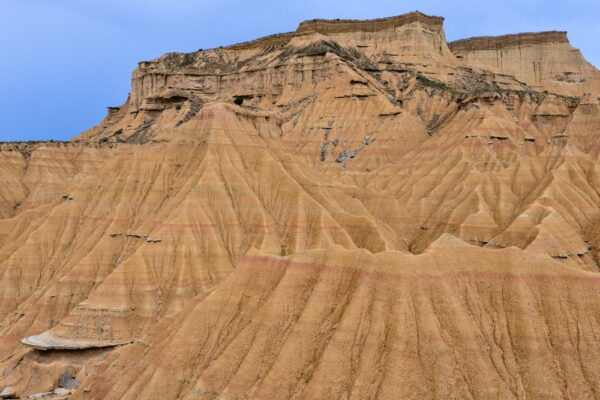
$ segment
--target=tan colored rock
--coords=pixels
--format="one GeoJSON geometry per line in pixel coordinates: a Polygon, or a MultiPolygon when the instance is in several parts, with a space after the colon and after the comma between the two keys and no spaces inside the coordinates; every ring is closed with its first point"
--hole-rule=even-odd
{"type": "Polygon", "coordinates": [[[594,66],[587,62],[579,50],[572,47],[567,38],[567,32],[552,31],[546,32],[516,34],[494,37],[478,37],[450,42],[450,50],[466,64],[489,69],[498,70],[514,76],[537,90],[577,96],[589,93],[600,95],[600,73],[594,66]]]}
{"type": "Polygon", "coordinates": [[[17,393],[14,387],[12,387],[8,386],[10,387],[5,387],[0,394],[0,398],[5,399],[12,399],[17,398],[17,393]]]}
{"type": "Polygon", "coordinates": [[[71,390],[63,388],[57,388],[53,391],[53,395],[58,396],[65,396],[71,394],[72,392],[71,390]]]}
{"type": "MultiPolygon", "coordinates": [[[[372,21],[308,21],[295,31],[225,48],[185,54],[173,53],[140,64],[133,75],[131,95],[123,106],[110,108],[104,122],[66,143],[0,143],[0,347],[1,387],[11,387],[24,396],[53,391],[63,375],[82,385],[71,393],[55,393],[56,398],[132,399],[255,398],[275,399],[594,398],[600,385],[598,327],[600,259],[600,164],[596,135],[600,114],[596,95],[570,97],[540,74],[541,87],[499,68],[458,59],[447,48],[440,18],[415,14],[372,21]]],[[[540,58],[554,57],[562,69],[566,44],[557,36],[520,35],[502,41],[515,74],[534,52],[516,61],[513,46],[541,47],[540,58]]],[[[490,43],[474,41],[469,46],[474,55],[490,43]]]]}

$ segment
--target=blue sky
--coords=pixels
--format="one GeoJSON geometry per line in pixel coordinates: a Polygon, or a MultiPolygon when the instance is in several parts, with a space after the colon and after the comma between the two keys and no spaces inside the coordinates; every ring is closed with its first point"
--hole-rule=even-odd
{"type": "Polygon", "coordinates": [[[572,44],[581,49],[588,60],[600,66],[600,47],[597,42],[600,37],[600,0],[549,1],[533,0],[452,0],[370,0],[304,0],[300,1],[182,0],[0,0],[0,140],[66,140],[101,121],[106,112],[106,106],[123,104],[129,91],[131,73],[138,61],[155,58],[168,51],[190,51],[235,43],[270,34],[295,30],[300,21],[312,18],[349,18],[362,19],[390,16],[416,10],[446,17],[445,30],[449,40],[475,36],[546,30],[567,30],[572,44]]]}

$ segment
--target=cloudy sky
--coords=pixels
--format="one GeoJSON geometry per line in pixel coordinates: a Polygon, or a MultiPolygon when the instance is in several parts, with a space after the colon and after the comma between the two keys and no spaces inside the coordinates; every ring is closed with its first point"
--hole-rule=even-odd
{"type": "Polygon", "coordinates": [[[264,0],[0,0],[0,141],[46,139],[65,140],[98,123],[105,116],[106,106],[123,104],[129,90],[131,72],[140,60],[151,59],[170,51],[191,51],[239,42],[270,34],[295,30],[300,21],[313,18],[346,18],[363,19],[390,16],[416,10],[446,17],[445,30],[449,40],[481,35],[494,35],[527,31],[566,30],[573,45],[581,49],[588,60],[600,66],[600,21],[600,0],[543,1],[539,0],[369,0],[304,0],[300,1],[264,0]]]}

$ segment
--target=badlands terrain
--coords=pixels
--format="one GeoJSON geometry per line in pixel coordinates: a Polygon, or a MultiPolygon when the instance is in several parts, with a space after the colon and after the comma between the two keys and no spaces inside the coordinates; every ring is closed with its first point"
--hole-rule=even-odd
{"type": "Polygon", "coordinates": [[[59,399],[600,399],[600,72],[570,45],[565,32],[541,32],[446,42],[442,18],[417,13],[368,21],[316,20],[301,23],[297,30],[227,47],[184,54],[172,53],[141,63],[133,73],[131,92],[124,105],[110,108],[103,122],[65,143],[0,143],[0,397],[59,399]]]}

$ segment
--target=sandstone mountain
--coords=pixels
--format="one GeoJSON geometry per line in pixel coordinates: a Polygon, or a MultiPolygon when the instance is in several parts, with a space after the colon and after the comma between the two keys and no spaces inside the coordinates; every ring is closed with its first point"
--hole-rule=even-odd
{"type": "Polygon", "coordinates": [[[133,74],[131,94],[124,105],[111,108],[102,123],[66,143],[0,143],[0,397],[95,399],[600,399],[600,382],[600,72],[571,47],[563,32],[550,32],[446,42],[442,18],[412,12],[402,16],[368,21],[316,20],[301,23],[297,31],[217,49],[168,54],[140,64],[133,74]]]}

